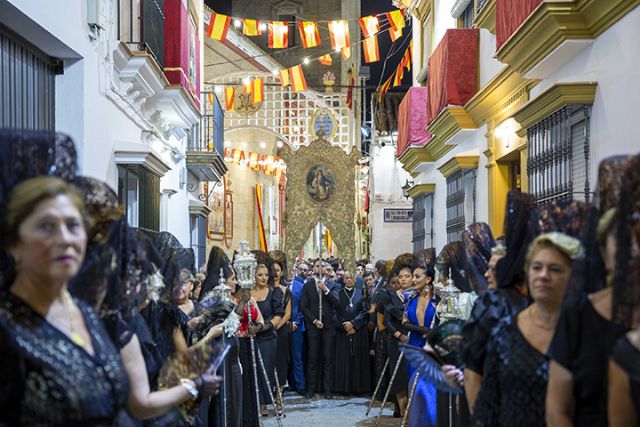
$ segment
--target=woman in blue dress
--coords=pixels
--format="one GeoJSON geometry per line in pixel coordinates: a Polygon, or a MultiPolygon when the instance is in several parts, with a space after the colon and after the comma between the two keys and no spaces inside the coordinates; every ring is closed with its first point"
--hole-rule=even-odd
{"type": "MultiPolygon", "coordinates": [[[[403,325],[409,332],[409,344],[414,346],[423,347],[427,340],[427,334],[436,323],[436,310],[432,301],[434,270],[432,265],[420,265],[413,270],[413,278],[414,290],[405,293],[405,305],[406,309],[403,320],[403,325]]],[[[408,364],[409,390],[412,390],[415,381],[417,381],[412,403],[408,409],[408,426],[436,426],[436,387],[423,378],[417,376],[414,368],[408,364]]]]}

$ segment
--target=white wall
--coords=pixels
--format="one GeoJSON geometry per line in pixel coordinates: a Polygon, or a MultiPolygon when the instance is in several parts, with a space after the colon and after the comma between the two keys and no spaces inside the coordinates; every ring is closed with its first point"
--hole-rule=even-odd
{"type": "Polygon", "coordinates": [[[457,24],[456,19],[452,17],[451,10],[456,0],[436,0],[434,3],[435,13],[434,17],[435,19],[432,45],[434,48],[439,44],[447,29],[452,28],[456,28],[457,24]]]}
{"type": "Polygon", "coordinates": [[[498,72],[506,66],[494,58],[496,47],[495,35],[491,34],[487,29],[480,29],[479,32],[479,82],[479,90],[482,88],[498,74],[498,72]]]}
{"type": "Polygon", "coordinates": [[[638,136],[638,112],[637,101],[640,97],[640,81],[638,74],[640,67],[640,55],[638,55],[638,40],[640,40],[640,7],[637,7],[596,39],[592,45],[581,52],[568,63],[531,90],[531,100],[557,82],[580,82],[597,81],[598,86],[592,110],[591,127],[591,182],[595,185],[599,161],[608,156],[629,153],[637,153],[640,149],[640,140],[638,136]]]}
{"type": "Polygon", "coordinates": [[[371,228],[370,258],[372,263],[380,259],[385,260],[395,259],[399,254],[407,252],[413,253],[412,234],[412,223],[384,223],[384,208],[412,208],[411,198],[403,203],[385,203],[377,202],[370,205],[369,219],[371,228]]]}

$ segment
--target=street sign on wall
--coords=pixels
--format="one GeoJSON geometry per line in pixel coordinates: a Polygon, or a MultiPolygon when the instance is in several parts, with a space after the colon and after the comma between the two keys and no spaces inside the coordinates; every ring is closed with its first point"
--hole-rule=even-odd
{"type": "Polygon", "coordinates": [[[404,222],[411,223],[413,220],[413,209],[401,208],[385,208],[383,213],[384,215],[384,222],[404,222]]]}

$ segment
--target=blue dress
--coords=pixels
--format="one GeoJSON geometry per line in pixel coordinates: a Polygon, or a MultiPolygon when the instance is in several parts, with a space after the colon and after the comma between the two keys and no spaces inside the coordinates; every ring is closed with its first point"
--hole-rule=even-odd
{"type": "MultiPolygon", "coordinates": [[[[434,385],[423,378],[419,378],[412,404],[409,410],[408,423],[409,427],[416,426],[436,426],[436,389],[434,385]]],[[[412,324],[419,325],[417,313],[418,307],[418,298],[414,297],[408,300],[406,312],[405,313],[407,318],[412,324]]],[[[436,313],[434,305],[430,302],[428,302],[424,317],[424,325],[419,326],[430,326],[436,313]]],[[[415,332],[410,332],[409,337],[409,344],[414,346],[423,347],[427,339],[420,334],[415,332]]],[[[408,365],[409,387],[410,392],[415,380],[415,369],[408,365]]],[[[405,294],[405,298],[408,298],[408,294],[405,294]]]]}

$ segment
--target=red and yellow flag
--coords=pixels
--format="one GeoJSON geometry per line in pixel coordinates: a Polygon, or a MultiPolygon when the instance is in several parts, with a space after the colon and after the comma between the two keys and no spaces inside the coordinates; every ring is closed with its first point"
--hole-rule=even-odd
{"type": "Polygon", "coordinates": [[[392,29],[396,31],[401,30],[405,27],[405,22],[403,12],[402,10],[394,10],[394,11],[386,13],[387,18],[390,24],[392,29]]]}
{"type": "Polygon", "coordinates": [[[276,21],[270,21],[268,24],[268,48],[288,48],[288,31],[289,29],[288,22],[276,21]]]}
{"type": "Polygon", "coordinates": [[[310,48],[318,46],[322,43],[319,34],[317,24],[314,22],[298,22],[298,27],[302,42],[304,48],[310,48]]]}
{"type": "Polygon", "coordinates": [[[211,15],[209,25],[206,33],[208,37],[224,42],[231,22],[231,17],[213,12],[211,15]]]}
{"type": "Polygon", "coordinates": [[[251,99],[253,104],[259,103],[264,101],[264,78],[258,78],[253,80],[251,86],[252,86],[251,99]]]}
{"type": "Polygon", "coordinates": [[[364,39],[363,44],[363,48],[365,60],[366,63],[376,62],[376,61],[380,60],[380,57],[378,45],[377,34],[372,36],[364,39]]]}
{"type": "Polygon", "coordinates": [[[262,31],[260,28],[260,22],[259,20],[251,19],[246,19],[242,20],[244,21],[243,29],[242,33],[247,36],[257,36],[262,35],[262,31]]]}
{"type": "Polygon", "coordinates": [[[262,187],[259,183],[256,186],[256,201],[257,205],[258,221],[260,245],[260,249],[265,252],[269,252],[268,251],[266,236],[264,225],[262,209],[262,187]]]}
{"type": "Polygon", "coordinates": [[[411,71],[411,62],[412,44],[412,40],[411,40],[408,47],[405,51],[405,52],[401,61],[401,65],[407,69],[407,71],[411,71]]]}
{"type": "Polygon", "coordinates": [[[320,63],[320,64],[328,66],[332,65],[332,58],[330,54],[325,54],[318,58],[320,63]]]}
{"type": "Polygon", "coordinates": [[[344,20],[337,21],[330,21],[328,25],[332,49],[339,49],[347,47],[351,45],[350,39],[350,35],[349,30],[348,21],[344,20]]]}
{"type": "Polygon", "coordinates": [[[229,111],[234,110],[234,108],[235,88],[232,86],[230,86],[225,88],[225,96],[226,110],[229,111]]]}
{"type": "Polygon", "coordinates": [[[298,65],[293,67],[289,68],[290,78],[292,88],[295,92],[307,89],[307,85],[305,77],[301,65],[298,65]]]}
{"type": "Polygon", "coordinates": [[[249,155],[249,164],[248,164],[251,169],[257,170],[260,168],[258,156],[258,153],[252,152],[250,152],[249,155]]]}
{"type": "Polygon", "coordinates": [[[279,71],[281,86],[284,87],[288,86],[290,84],[289,71],[288,69],[281,69],[279,71]]]}
{"type": "Polygon", "coordinates": [[[381,102],[384,95],[384,94],[388,92],[393,76],[390,76],[382,85],[378,93],[378,102],[381,102]]]}
{"type": "Polygon", "coordinates": [[[350,70],[350,72],[349,85],[347,91],[346,103],[349,109],[353,109],[353,91],[355,84],[355,71],[353,63],[350,70]]]}
{"type": "Polygon", "coordinates": [[[398,67],[394,76],[393,85],[393,87],[399,86],[404,76],[404,68],[401,63],[398,67]]]}
{"type": "Polygon", "coordinates": [[[392,42],[395,41],[401,37],[402,37],[402,33],[403,29],[398,29],[397,31],[392,28],[389,28],[389,34],[392,42]]]}
{"type": "Polygon", "coordinates": [[[213,96],[214,96],[213,92],[208,92],[207,94],[207,98],[210,105],[212,106],[214,105],[214,101],[213,96]]]}
{"type": "Polygon", "coordinates": [[[326,232],[326,239],[327,251],[330,255],[331,254],[333,253],[332,244],[333,246],[333,242],[330,231],[327,227],[326,232]]]}
{"type": "Polygon", "coordinates": [[[379,22],[378,18],[375,16],[366,16],[368,17],[363,17],[358,20],[363,34],[363,38],[368,38],[373,36],[380,31],[379,22]]]}
{"type": "Polygon", "coordinates": [[[347,61],[351,56],[351,49],[350,47],[346,47],[341,50],[341,55],[344,61],[347,61]]]}

